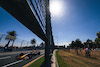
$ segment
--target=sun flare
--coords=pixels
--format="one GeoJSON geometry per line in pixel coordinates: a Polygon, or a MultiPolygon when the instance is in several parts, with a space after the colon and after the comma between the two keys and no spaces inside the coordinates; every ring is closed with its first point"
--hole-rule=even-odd
{"type": "Polygon", "coordinates": [[[60,16],[63,10],[63,5],[61,1],[56,0],[52,0],[50,3],[50,11],[52,15],[56,16],[60,16]]]}

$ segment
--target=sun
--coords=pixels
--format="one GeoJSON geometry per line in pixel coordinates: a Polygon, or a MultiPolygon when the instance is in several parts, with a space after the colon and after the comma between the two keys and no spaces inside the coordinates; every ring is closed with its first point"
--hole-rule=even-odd
{"type": "Polygon", "coordinates": [[[57,0],[51,0],[50,5],[50,9],[51,15],[58,16],[60,16],[63,11],[63,3],[61,1],[57,0]]]}

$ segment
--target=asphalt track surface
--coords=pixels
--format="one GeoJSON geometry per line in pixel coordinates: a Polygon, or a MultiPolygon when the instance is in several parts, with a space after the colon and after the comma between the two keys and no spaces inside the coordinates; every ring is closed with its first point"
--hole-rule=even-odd
{"type": "Polygon", "coordinates": [[[0,67],[21,67],[35,59],[44,54],[44,50],[38,50],[42,53],[40,55],[36,55],[36,57],[34,54],[33,58],[32,58],[28,60],[26,59],[25,61],[24,59],[20,60],[16,60],[15,57],[21,53],[26,53],[31,51],[26,51],[12,52],[6,52],[0,53],[0,67]]]}

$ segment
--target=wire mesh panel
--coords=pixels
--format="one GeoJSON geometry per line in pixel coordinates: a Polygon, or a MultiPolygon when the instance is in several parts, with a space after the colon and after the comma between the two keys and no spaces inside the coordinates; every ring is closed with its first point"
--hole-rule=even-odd
{"type": "Polygon", "coordinates": [[[45,22],[46,20],[46,15],[45,4],[45,0],[27,0],[27,1],[31,7],[31,8],[37,19],[44,33],[47,33],[45,32],[46,28],[45,29],[46,24],[45,22]]]}

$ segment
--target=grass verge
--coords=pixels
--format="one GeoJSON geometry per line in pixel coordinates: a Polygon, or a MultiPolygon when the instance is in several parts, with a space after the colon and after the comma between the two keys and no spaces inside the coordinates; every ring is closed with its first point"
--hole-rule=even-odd
{"type": "Polygon", "coordinates": [[[41,65],[44,61],[44,57],[41,58],[35,62],[28,66],[29,67],[40,67],[41,65]]]}
{"type": "MultiPolygon", "coordinates": [[[[97,59],[89,58],[87,57],[76,55],[77,54],[69,53],[70,52],[64,51],[64,50],[59,50],[58,54],[62,58],[63,61],[62,62],[64,62],[65,64],[68,64],[69,66],[67,66],[67,67],[100,67],[100,60],[97,59]]],[[[59,66],[62,67],[62,66],[59,66]]],[[[61,63],[61,62],[60,63],[61,63]]],[[[64,67],[64,66],[63,67],[64,67]]],[[[65,66],[66,67],[66,66],[65,66]]]]}
{"type": "Polygon", "coordinates": [[[66,64],[62,58],[58,53],[60,51],[56,51],[56,55],[59,67],[71,67],[67,64],[66,64]]]}

